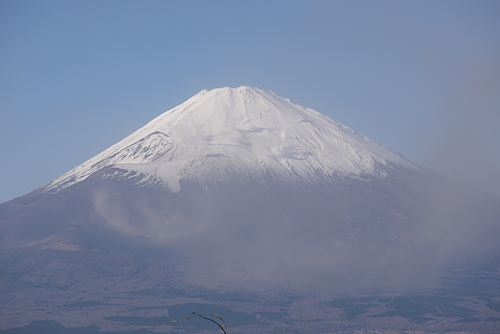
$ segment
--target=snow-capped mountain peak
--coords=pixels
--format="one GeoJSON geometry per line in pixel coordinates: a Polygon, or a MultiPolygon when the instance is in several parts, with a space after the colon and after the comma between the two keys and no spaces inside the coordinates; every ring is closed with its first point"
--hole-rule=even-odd
{"type": "Polygon", "coordinates": [[[141,173],[143,182],[161,183],[172,191],[180,191],[180,180],[197,181],[201,183],[216,182],[234,176],[259,180],[270,177],[284,181],[302,180],[308,182],[340,175],[355,176],[368,174],[383,178],[387,169],[397,165],[409,168],[419,168],[414,163],[326,116],[281,97],[270,91],[243,86],[236,88],[224,88],[202,91],[178,106],[162,114],[118,143],[41,188],[45,191],[56,192],[81,181],[105,167],[115,167],[127,171],[141,173]]]}

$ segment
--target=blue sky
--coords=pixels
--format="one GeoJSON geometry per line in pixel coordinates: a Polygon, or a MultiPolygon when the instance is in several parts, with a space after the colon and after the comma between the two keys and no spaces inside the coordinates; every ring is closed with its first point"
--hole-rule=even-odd
{"type": "Polygon", "coordinates": [[[180,1],[3,1],[0,8],[0,203],[19,196],[57,177],[115,143],[163,112],[177,105],[203,89],[245,85],[269,89],[296,102],[319,111],[413,160],[446,174],[500,195],[500,2],[492,1],[180,1]]]}

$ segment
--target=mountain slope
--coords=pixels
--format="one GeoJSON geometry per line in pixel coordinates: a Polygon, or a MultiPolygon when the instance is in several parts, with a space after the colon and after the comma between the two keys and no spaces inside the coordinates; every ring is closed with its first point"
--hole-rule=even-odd
{"type": "Polygon", "coordinates": [[[254,332],[268,333],[306,328],[302,332],[317,332],[355,322],[380,324],[383,317],[386,328],[432,330],[474,328],[480,320],[495,333],[496,308],[499,276],[500,199],[461,185],[414,163],[325,116],[258,88],[239,87],[204,91],[163,114],[118,143],[65,174],[30,193],[0,205],[0,329],[26,325],[33,320],[55,319],[66,327],[97,325],[108,331],[141,329],[159,324],[153,320],[170,305],[186,304],[191,313],[193,303],[252,311],[266,324],[254,332]],[[403,294],[439,292],[446,294],[430,312],[428,298],[409,311],[403,294]],[[374,302],[341,300],[369,294],[374,302]],[[461,298],[449,298],[449,294],[462,293],[461,298]],[[423,323],[432,312],[429,328],[423,323]],[[132,327],[122,321],[145,324],[132,327]],[[401,323],[401,316],[411,320],[401,323]]]}

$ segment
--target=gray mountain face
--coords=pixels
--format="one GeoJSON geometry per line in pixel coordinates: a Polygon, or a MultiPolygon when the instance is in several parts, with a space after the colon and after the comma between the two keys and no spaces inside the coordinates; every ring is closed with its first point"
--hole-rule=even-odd
{"type": "Polygon", "coordinates": [[[458,184],[408,160],[320,114],[297,105],[270,92],[244,87],[203,92],[164,114],[114,146],[52,182],[14,200],[0,205],[0,275],[1,302],[0,329],[24,326],[35,320],[54,320],[69,328],[96,325],[110,331],[146,328],[167,331],[176,330],[151,319],[168,315],[178,309],[222,309],[239,319],[244,314],[252,332],[275,332],[277,328],[297,329],[304,319],[303,332],[332,329],[337,325],[400,329],[417,328],[415,323],[442,328],[460,328],[448,319],[463,320],[471,328],[496,329],[500,302],[498,270],[500,199],[458,184]],[[402,295],[426,295],[456,297],[436,300],[400,299],[402,295]],[[394,316],[405,318],[395,325],[394,316]],[[455,310],[447,315],[445,308],[455,310]]]}

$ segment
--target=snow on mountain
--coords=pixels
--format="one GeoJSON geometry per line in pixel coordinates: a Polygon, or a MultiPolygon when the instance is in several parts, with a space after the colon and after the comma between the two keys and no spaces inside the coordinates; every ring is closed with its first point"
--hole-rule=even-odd
{"type": "Polygon", "coordinates": [[[183,103],[159,116],[132,134],[106,150],[42,187],[42,191],[56,192],[84,180],[94,173],[106,167],[115,167],[135,174],[139,172],[144,183],[159,183],[175,192],[180,191],[180,180],[198,181],[202,184],[220,181],[232,176],[263,181],[265,177],[286,181],[314,182],[339,175],[356,177],[366,173],[383,179],[387,170],[396,165],[414,169],[420,167],[403,157],[322,114],[297,104],[270,91],[243,86],[236,88],[224,88],[202,91],[183,103]]]}

